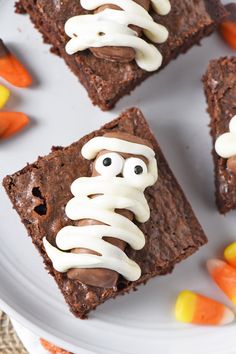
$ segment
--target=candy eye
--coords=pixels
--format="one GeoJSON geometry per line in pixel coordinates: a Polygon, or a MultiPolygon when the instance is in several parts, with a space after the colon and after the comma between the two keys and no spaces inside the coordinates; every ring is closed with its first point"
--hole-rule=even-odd
{"type": "Polygon", "coordinates": [[[95,168],[96,170],[100,175],[109,177],[116,176],[120,174],[123,168],[124,160],[122,156],[116,153],[107,153],[98,157],[95,163],[95,168]]]}
{"type": "Polygon", "coordinates": [[[134,168],[134,173],[138,175],[142,174],[143,172],[143,167],[140,165],[136,165],[134,168]]]}
{"type": "Polygon", "coordinates": [[[130,158],[125,161],[123,172],[123,176],[126,178],[132,178],[145,175],[146,173],[147,175],[147,167],[145,163],[142,159],[136,158],[130,158]]]}

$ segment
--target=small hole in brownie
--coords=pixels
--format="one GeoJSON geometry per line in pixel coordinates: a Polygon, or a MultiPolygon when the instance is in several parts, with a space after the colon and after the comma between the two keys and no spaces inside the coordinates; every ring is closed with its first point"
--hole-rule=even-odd
{"type": "Polygon", "coordinates": [[[41,215],[46,215],[47,211],[47,208],[45,204],[41,204],[37,206],[34,208],[34,210],[38,215],[43,216],[41,215]]]}
{"type": "Polygon", "coordinates": [[[39,187],[34,187],[32,190],[33,197],[34,196],[38,198],[43,199],[41,192],[39,187]]]}
{"type": "Polygon", "coordinates": [[[98,36],[104,36],[106,34],[103,32],[98,32],[98,36]]]}
{"type": "Polygon", "coordinates": [[[120,291],[122,291],[125,287],[126,289],[127,283],[128,282],[124,279],[120,277],[117,284],[117,290],[120,291]]]}

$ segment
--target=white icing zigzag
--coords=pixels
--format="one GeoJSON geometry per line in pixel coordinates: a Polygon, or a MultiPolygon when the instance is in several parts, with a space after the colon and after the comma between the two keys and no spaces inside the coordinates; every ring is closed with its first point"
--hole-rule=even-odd
{"type": "MultiPolygon", "coordinates": [[[[157,166],[154,151],[147,146],[109,137],[96,137],[85,144],[82,150],[83,156],[92,160],[100,150],[110,150],[109,156],[113,158],[114,165],[107,175],[106,168],[99,161],[99,156],[95,166],[101,175],[94,177],[80,177],[72,183],[71,190],[74,198],[69,201],[66,207],[66,215],[73,220],[90,219],[100,221],[106,225],[68,226],[61,229],[55,238],[58,248],[54,247],[44,238],[44,247],[56,270],[60,272],[65,272],[73,268],[104,268],[116,271],[132,282],[136,280],[141,276],[140,266],[133,261],[119,248],[103,240],[105,236],[118,238],[126,242],[135,250],[139,250],[145,246],[145,238],[143,232],[129,219],[115,212],[115,209],[126,209],[131,211],[138,222],[146,222],[150,216],[150,210],[144,194],[144,189],[157,181],[157,166]],[[95,251],[102,255],[86,254],[79,254],[67,252],[75,248],[83,248],[95,251]],[[148,161],[147,166],[141,158],[131,157],[125,160],[118,152],[125,152],[134,155],[144,156],[148,161]],[[142,168],[143,172],[139,175],[134,172],[138,163],[142,168]],[[124,177],[115,177],[121,173],[124,177]],[[98,195],[94,198],[88,198],[92,195],[98,195]]],[[[106,155],[101,155],[102,159],[106,155]]]]}
{"type": "MultiPolygon", "coordinates": [[[[118,6],[124,11],[112,9],[106,9],[98,13],[94,14],[75,16],[69,19],[65,25],[65,32],[71,39],[66,46],[66,50],[68,54],[73,54],[78,51],[82,51],[91,47],[118,46],[131,47],[136,50],[136,55],[135,59],[138,66],[147,71],[153,71],[158,69],[162,62],[162,55],[155,46],[138,37],[135,31],[128,27],[131,24],[142,28],[144,33],[148,39],[155,43],[159,44],[165,42],[168,37],[168,31],[164,26],[157,24],[145,9],[134,1],[130,0],[81,0],[81,6],[87,10],[94,10],[103,5],[110,4],[118,6]]],[[[155,11],[161,15],[167,15],[171,9],[169,0],[150,0],[155,11]]]]}

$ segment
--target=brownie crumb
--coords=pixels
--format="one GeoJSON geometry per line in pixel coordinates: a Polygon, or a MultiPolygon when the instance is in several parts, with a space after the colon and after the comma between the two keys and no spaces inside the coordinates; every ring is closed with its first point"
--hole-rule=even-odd
{"type": "Polygon", "coordinates": [[[51,46],[50,51],[51,53],[56,55],[60,57],[61,55],[60,54],[60,50],[54,46],[51,46]]]}
{"type": "Polygon", "coordinates": [[[19,1],[15,3],[15,13],[20,14],[26,14],[27,12],[24,8],[22,4],[21,5],[21,1],[19,1]]]}

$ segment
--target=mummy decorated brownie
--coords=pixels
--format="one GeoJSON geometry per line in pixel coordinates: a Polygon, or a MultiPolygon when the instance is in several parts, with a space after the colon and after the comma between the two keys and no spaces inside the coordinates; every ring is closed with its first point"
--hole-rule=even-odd
{"type": "Polygon", "coordinates": [[[70,54],[90,48],[91,52],[97,57],[113,61],[129,62],[135,60],[138,66],[147,71],[153,71],[158,69],[162,62],[162,55],[156,47],[144,39],[139,37],[143,34],[151,41],[158,44],[163,43],[168,39],[168,31],[166,27],[155,22],[148,12],[151,5],[156,13],[163,15],[167,15],[170,11],[171,6],[169,0],[109,0],[109,5],[106,0],[81,0],[80,2],[82,7],[87,10],[94,11],[94,14],[76,16],[69,19],[65,25],[65,32],[71,39],[66,46],[66,52],[70,54]]]}
{"type": "Polygon", "coordinates": [[[211,120],[210,126],[213,143],[213,155],[215,170],[216,201],[219,211],[224,214],[230,210],[236,208],[236,57],[226,58],[227,57],[216,60],[212,60],[209,64],[207,71],[203,78],[204,88],[208,106],[208,110],[211,120]]]}
{"type": "Polygon", "coordinates": [[[192,46],[199,43],[202,38],[210,34],[227,13],[219,0],[113,0],[109,1],[105,0],[19,0],[20,5],[30,16],[35,25],[42,33],[45,40],[53,45],[53,50],[62,56],[71,69],[77,76],[86,89],[93,103],[100,106],[104,110],[111,109],[120,98],[129,92],[150,75],[166,65],[181,53],[186,51],[192,46]]]}
{"type": "Polygon", "coordinates": [[[16,210],[20,216],[33,242],[42,256],[47,269],[54,278],[72,311],[76,316],[83,318],[87,316],[88,312],[107,300],[130,291],[155,276],[169,273],[177,263],[194,253],[200,246],[206,243],[206,237],[181,189],[171,171],[158,144],[140,110],[133,108],[126,111],[117,119],[66,148],[57,147],[47,156],[39,158],[35,163],[28,165],[20,171],[4,179],[4,186],[16,210]]]}
{"type": "Polygon", "coordinates": [[[134,219],[141,223],[148,221],[150,212],[144,193],[145,188],[154,184],[157,179],[157,165],[154,152],[147,142],[133,135],[118,133],[114,134],[93,138],[84,145],[81,151],[83,157],[91,160],[95,159],[92,166],[93,172],[91,177],[80,177],[73,182],[71,188],[74,198],[69,201],[65,210],[67,216],[73,220],[79,220],[78,226],[67,226],[60,230],[56,237],[56,244],[63,252],[52,246],[44,238],[44,246],[49,257],[52,261],[55,269],[62,272],[68,271],[68,277],[90,285],[102,287],[116,287],[118,273],[131,282],[139,279],[141,275],[141,270],[138,264],[127,257],[124,251],[127,244],[136,251],[142,249],[145,244],[144,234],[134,222],[134,219]],[[72,249],[72,253],[64,252],[72,249]]]}

